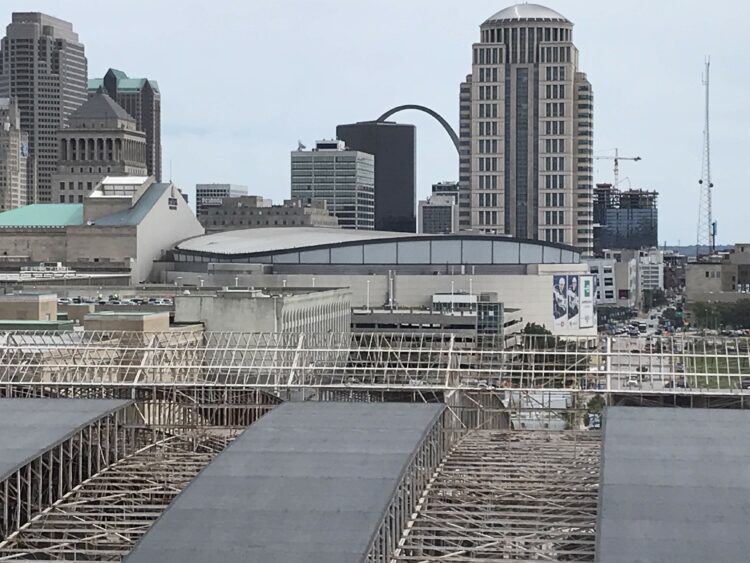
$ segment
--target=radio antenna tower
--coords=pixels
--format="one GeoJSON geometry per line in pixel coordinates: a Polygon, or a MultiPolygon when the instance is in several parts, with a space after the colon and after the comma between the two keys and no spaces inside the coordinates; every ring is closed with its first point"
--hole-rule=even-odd
{"type": "Polygon", "coordinates": [[[715,248],[716,224],[713,220],[712,211],[712,191],[714,186],[711,179],[710,128],[710,107],[709,103],[710,83],[710,58],[706,58],[705,65],[705,73],[701,80],[705,88],[705,121],[703,135],[703,146],[701,179],[699,181],[700,188],[699,211],[697,235],[697,246],[696,255],[700,255],[701,247],[707,247],[709,255],[713,253],[715,248]]]}

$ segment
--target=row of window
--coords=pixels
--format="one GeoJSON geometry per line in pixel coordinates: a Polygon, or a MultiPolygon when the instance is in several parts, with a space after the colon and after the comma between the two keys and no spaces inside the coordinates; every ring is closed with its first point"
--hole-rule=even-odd
{"type": "Polygon", "coordinates": [[[565,135],[565,121],[545,121],[545,135],[565,135]]]}
{"type": "Polygon", "coordinates": [[[498,154],[498,143],[497,139],[489,139],[487,140],[479,140],[478,143],[479,150],[479,154],[498,154]]]}
{"type": "Polygon", "coordinates": [[[545,63],[553,62],[554,63],[567,63],[571,62],[571,47],[542,47],[540,51],[541,58],[540,62],[545,63]]]}
{"type": "MultiPolygon", "coordinates": [[[[64,192],[66,188],[66,182],[62,181],[59,184],[59,189],[64,192]]],[[[93,182],[86,182],[86,189],[90,192],[93,188],[93,182]]],[[[72,182],[68,182],[68,189],[72,191],[75,189],[75,182],[70,181],[72,182]]],[[[83,190],[83,183],[84,182],[80,181],[76,184],[78,185],[78,190],[83,190]]]]}
{"type": "Polygon", "coordinates": [[[498,193],[478,193],[478,207],[498,207],[498,193]]]}
{"type": "Polygon", "coordinates": [[[498,86],[479,86],[479,100],[497,100],[499,96],[498,91],[498,86]]]}
{"type": "Polygon", "coordinates": [[[545,139],[545,153],[565,153],[565,139],[545,139]]]}
{"type": "Polygon", "coordinates": [[[479,157],[478,160],[478,167],[479,171],[498,171],[498,159],[495,157],[479,157]]]}
{"type": "Polygon", "coordinates": [[[483,65],[488,64],[500,64],[499,55],[500,48],[475,48],[473,54],[473,64],[479,64],[483,65]]]}
{"type": "MultiPolygon", "coordinates": [[[[539,41],[553,42],[562,41],[571,41],[571,30],[563,28],[538,27],[536,28],[527,28],[521,29],[521,36],[527,34],[531,37],[537,37],[539,41]]],[[[507,43],[510,41],[515,41],[518,30],[515,28],[507,29],[503,27],[487,29],[482,31],[481,36],[483,42],[492,43],[507,43]]]]}
{"type": "Polygon", "coordinates": [[[479,189],[498,189],[498,175],[484,175],[479,177],[479,189]]]}
{"type": "Polygon", "coordinates": [[[478,124],[478,136],[498,136],[498,121],[479,121],[478,124]]]}
{"type": "Polygon", "coordinates": [[[560,99],[565,98],[565,84],[556,85],[558,84],[547,84],[545,87],[545,97],[548,99],[560,99]]]}
{"type": "Polygon", "coordinates": [[[479,82],[498,82],[498,67],[488,67],[486,68],[479,68],[479,82]]]}
{"type": "Polygon", "coordinates": [[[479,118],[498,118],[498,104],[483,104],[479,103],[478,108],[479,118]]]}
{"type": "Polygon", "coordinates": [[[564,163],[565,159],[564,157],[544,157],[544,171],[564,171],[565,169],[564,163]]]}
{"type": "MultiPolygon", "coordinates": [[[[69,194],[67,199],[69,204],[70,203],[83,203],[83,195],[78,194],[80,195],[69,194]]],[[[66,199],[64,194],[60,194],[59,197],[59,202],[61,203],[65,203],[66,199]]]]}
{"type": "Polygon", "coordinates": [[[544,216],[546,225],[561,225],[565,224],[564,217],[564,211],[546,211],[544,216]]]}
{"type": "Polygon", "coordinates": [[[545,117],[565,117],[565,102],[549,102],[545,104],[545,117]]]}
{"type": "Polygon", "coordinates": [[[545,207],[565,207],[565,193],[545,193],[545,207]]]}
{"type": "Polygon", "coordinates": [[[478,211],[478,225],[498,225],[498,211],[478,211]]]}
{"type": "Polygon", "coordinates": [[[564,229],[559,229],[553,228],[551,229],[544,229],[544,237],[547,242],[561,243],[565,243],[565,234],[564,229]]]}
{"type": "Polygon", "coordinates": [[[566,70],[565,66],[547,66],[545,69],[545,77],[547,81],[566,81],[566,70]]]}

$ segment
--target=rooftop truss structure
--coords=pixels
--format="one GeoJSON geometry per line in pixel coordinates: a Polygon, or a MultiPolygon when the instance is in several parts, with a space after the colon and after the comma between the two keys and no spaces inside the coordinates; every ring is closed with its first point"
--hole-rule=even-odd
{"type": "Polygon", "coordinates": [[[600,460],[600,434],[596,432],[504,432],[472,431],[461,438],[448,453],[432,478],[399,544],[394,561],[427,563],[437,561],[468,563],[480,561],[594,561],[600,460]]]}
{"type": "Polygon", "coordinates": [[[120,561],[166,508],[174,497],[219,453],[236,434],[236,433],[171,436],[137,450],[119,461],[100,470],[38,514],[28,523],[5,538],[0,544],[0,562],[58,561],[63,560],[88,561],[120,561]]]}
{"type": "Polygon", "coordinates": [[[41,332],[10,332],[0,334],[0,385],[91,388],[206,387],[257,389],[276,394],[285,390],[313,389],[364,390],[408,390],[419,392],[465,390],[488,391],[587,391],[592,393],[653,394],[743,395],[745,375],[750,375],[750,338],[687,337],[666,337],[646,342],[639,338],[606,337],[572,338],[520,335],[510,342],[494,338],[464,338],[451,334],[326,333],[322,334],[194,332],[145,333],[78,331],[61,333],[41,332]]]}

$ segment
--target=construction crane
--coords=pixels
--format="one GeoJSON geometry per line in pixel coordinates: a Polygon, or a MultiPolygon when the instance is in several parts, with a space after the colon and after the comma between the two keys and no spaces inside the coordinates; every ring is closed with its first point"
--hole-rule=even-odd
{"type": "Polygon", "coordinates": [[[619,184],[619,161],[624,160],[639,161],[643,159],[639,156],[631,157],[623,157],[619,156],[619,149],[615,147],[614,152],[615,152],[614,156],[606,155],[601,155],[593,157],[598,160],[605,159],[614,161],[614,188],[618,188],[619,184]]]}

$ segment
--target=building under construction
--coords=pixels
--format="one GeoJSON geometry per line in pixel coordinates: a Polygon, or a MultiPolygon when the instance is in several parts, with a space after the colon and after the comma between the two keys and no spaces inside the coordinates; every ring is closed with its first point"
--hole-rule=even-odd
{"type": "Polygon", "coordinates": [[[601,256],[604,249],[635,249],[658,247],[658,227],[657,192],[641,190],[620,190],[607,183],[596,185],[594,204],[594,255],[601,256]]]}
{"type": "Polygon", "coordinates": [[[736,561],[750,549],[744,516],[750,503],[750,485],[742,477],[750,419],[744,408],[750,393],[744,387],[749,339],[662,338],[633,354],[639,339],[522,336],[510,347],[443,334],[269,334],[193,332],[185,329],[162,333],[97,331],[0,333],[0,562],[63,561],[360,563],[514,561],[642,561],[646,550],[665,562],[736,561]],[[611,405],[639,405],[605,409],[603,431],[583,422],[592,399],[611,405]],[[667,406],[722,408],[674,409],[667,406]]]}

